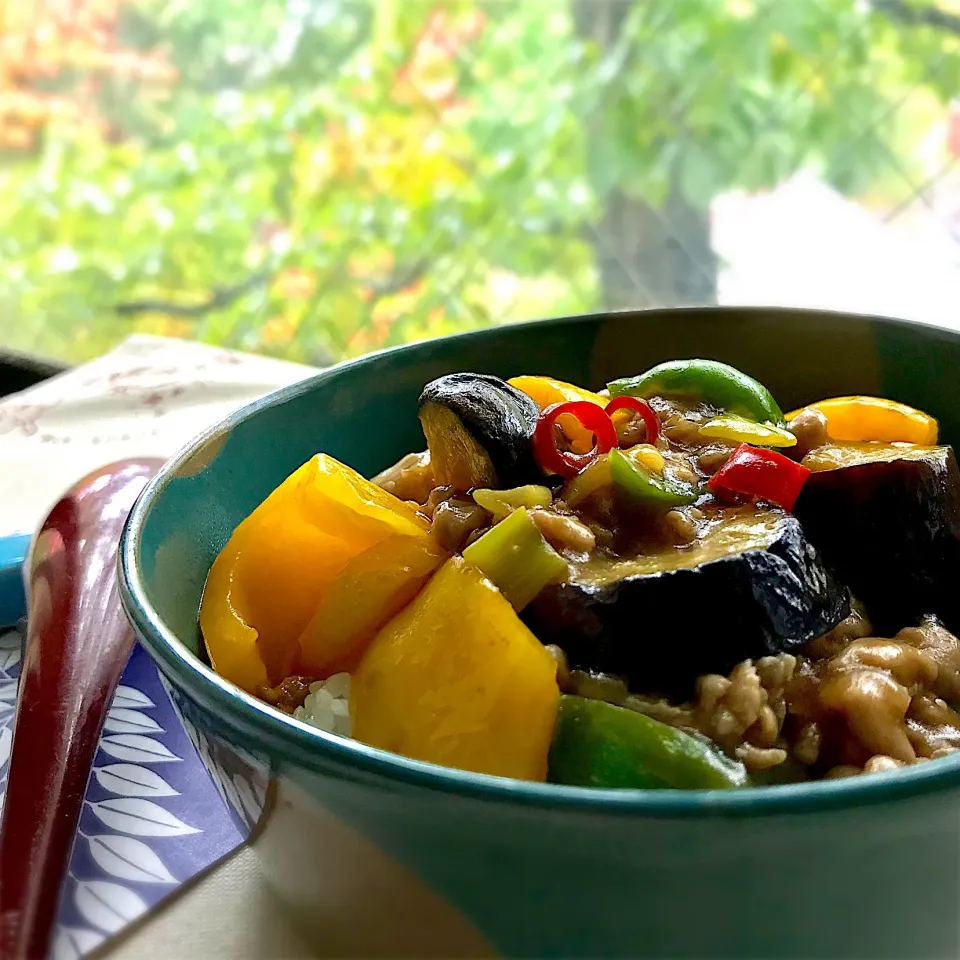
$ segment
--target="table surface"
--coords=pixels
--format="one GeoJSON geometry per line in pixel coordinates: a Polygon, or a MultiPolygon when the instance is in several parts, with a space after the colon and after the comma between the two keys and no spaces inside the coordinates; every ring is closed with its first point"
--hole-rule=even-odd
{"type": "Polygon", "coordinates": [[[264,883],[255,852],[246,846],[212,869],[203,877],[181,890],[156,912],[110,945],[101,955],[112,960],[175,960],[201,957],[207,960],[250,960],[267,957],[280,957],[296,960],[323,955],[311,950],[287,922],[282,909],[264,883]]]}

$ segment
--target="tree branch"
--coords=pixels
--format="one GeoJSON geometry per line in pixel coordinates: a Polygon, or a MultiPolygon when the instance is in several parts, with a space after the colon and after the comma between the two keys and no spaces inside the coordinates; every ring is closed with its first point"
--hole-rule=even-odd
{"type": "Polygon", "coordinates": [[[960,35],[960,15],[951,14],[933,5],[916,5],[905,0],[873,0],[872,5],[873,9],[884,14],[890,19],[912,26],[926,26],[954,34],[960,35]]]}
{"type": "Polygon", "coordinates": [[[271,270],[262,270],[252,275],[243,281],[234,285],[214,288],[210,297],[202,303],[189,305],[157,299],[149,299],[119,303],[114,306],[114,312],[121,316],[133,316],[146,313],[161,313],[186,319],[197,319],[207,314],[227,307],[252,290],[267,283],[272,275],[271,270]]]}

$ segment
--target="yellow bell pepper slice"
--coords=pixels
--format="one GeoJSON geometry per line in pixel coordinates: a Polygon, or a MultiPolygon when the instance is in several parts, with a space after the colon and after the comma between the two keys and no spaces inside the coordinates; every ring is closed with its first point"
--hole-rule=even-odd
{"type": "MultiPolygon", "coordinates": [[[[542,410],[556,403],[571,401],[588,401],[604,408],[610,399],[575,385],[549,377],[524,375],[512,378],[507,382],[532,398],[542,410]]],[[[593,446],[593,434],[571,415],[563,415],[557,421],[570,443],[575,453],[587,453],[593,446]]],[[[616,425],[624,423],[630,418],[631,414],[627,409],[614,413],[613,420],[616,425]]]]}
{"type": "Polygon", "coordinates": [[[260,687],[270,686],[267,670],[257,648],[258,632],[247,624],[235,608],[236,593],[232,583],[236,562],[239,544],[234,536],[229,554],[226,547],[216,559],[206,581],[199,616],[200,626],[211,664],[218,673],[241,688],[252,693],[260,687]]]}
{"type": "Polygon", "coordinates": [[[315,613],[327,589],[349,561],[371,547],[393,537],[429,539],[429,524],[409,506],[330,456],[319,454],[295,471],[239,525],[211,567],[201,603],[200,628],[213,666],[221,675],[251,693],[266,683],[274,685],[293,673],[300,657],[299,638],[315,613]]]}
{"type": "Polygon", "coordinates": [[[866,396],[850,396],[829,399],[817,402],[787,414],[787,421],[791,420],[805,409],[817,409],[826,417],[828,437],[836,441],[865,441],[906,442],[927,446],[936,444],[938,437],[938,421],[922,411],[889,399],[866,396]]]}
{"type": "Polygon", "coordinates": [[[492,583],[462,557],[454,556],[445,563],[414,601],[385,626],[368,647],[352,680],[351,709],[354,736],[369,745],[421,760],[486,774],[540,781],[546,778],[548,752],[553,733],[559,699],[555,662],[492,583]]]}
{"type": "Polygon", "coordinates": [[[329,455],[317,454],[283,485],[297,477],[304,513],[326,533],[345,538],[369,539],[370,544],[380,541],[389,535],[422,536],[429,531],[429,522],[411,506],[329,455]]]}
{"type": "Polygon", "coordinates": [[[709,420],[699,428],[699,436],[709,439],[719,439],[737,443],[748,443],[756,446],[786,448],[796,445],[798,439],[790,431],[769,423],[759,423],[732,415],[726,415],[709,420]]]}
{"type": "Polygon", "coordinates": [[[605,406],[609,399],[575,385],[549,377],[524,375],[509,379],[508,383],[531,397],[542,409],[555,403],[577,400],[584,400],[595,403],[600,406],[605,406]]]}
{"type": "Polygon", "coordinates": [[[299,638],[300,668],[306,676],[327,677],[339,672],[352,672],[370,641],[385,624],[415,597],[425,583],[447,557],[433,537],[393,536],[372,546],[349,561],[329,585],[315,613],[299,638]]]}

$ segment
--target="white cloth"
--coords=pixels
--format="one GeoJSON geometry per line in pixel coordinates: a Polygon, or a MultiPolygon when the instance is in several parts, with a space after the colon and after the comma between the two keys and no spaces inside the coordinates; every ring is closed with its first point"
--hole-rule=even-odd
{"type": "Polygon", "coordinates": [[[140,455],[169,457],[193,437],[231,412],[267,393],[316,373],[313,368],[268,358],[242,354],[191,342],[148,336],[133,336],[102,357],[0,401],[0,536],[32,532],[65,489],[88,472],[117,459],[140,455]]]}

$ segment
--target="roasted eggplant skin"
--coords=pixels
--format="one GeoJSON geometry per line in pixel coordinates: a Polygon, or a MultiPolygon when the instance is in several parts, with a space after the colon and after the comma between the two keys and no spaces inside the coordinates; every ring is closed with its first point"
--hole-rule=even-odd
{"type": "Polygon", "coordinates": [[[887,636],[929,614],[935,614],[955,633],[960,627],[960,474],[953,449],[939,445],[893,459],[859,463],[811,473],[794,509],[809,538],[852,592],[866,607],[877,635],[887,636]]]}
{"type": "Polygon", "coordinates": [[[845,586],[832,575],[794,517],[783,514],[768,545],[720,557],[696,566],[638,575],[599,585],[573,581],[545,588],[521,615],[542,642],[562,647],[572,668],[619,675],[634,689],[682,697],[692,694],[695,677],[707,673],[725,673],[742,660],[791,651],[830,630],[849,614],[849,594],[845,586]]]}
{"type": "Polygon", "coordinates": [[[457,373],[441,377],[427,384],[420,395],[418,409],[438,481],[466,490],[476,487],[496,487],[507,488],[543,481],[543,474],[535,460],[531,442],[540,413],[539,406],[531,397],[496,376],[474,373],[457,373]]]}

